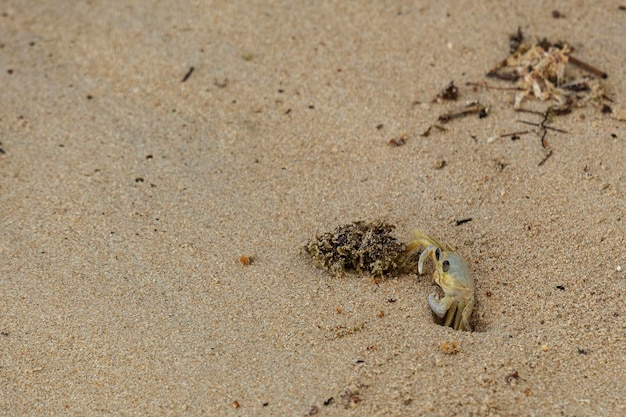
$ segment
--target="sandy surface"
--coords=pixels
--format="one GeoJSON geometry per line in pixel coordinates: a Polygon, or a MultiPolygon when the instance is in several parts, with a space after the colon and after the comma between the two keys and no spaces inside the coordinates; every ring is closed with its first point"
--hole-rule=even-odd
{"type": "Polygon", "coordinates": [[[613,1],[555,2],[564,18],[555,19],[544,1],[505,6],[498,2],[371,2],[347,7],[348,2],[279,2],[263,6],[250,2],[192,2],[180,7],[171,2],[40,1],[0,1],[0,415],[350,415],[458,415],[625,416],[626,287],[626,130],[623,122],[590,106],[556,119],[551,125],[570,133],[549,132],[550,158],[535,133],[487,142],[493,136],[529,128],[516,120],[540,121],[538,115],[514,113],[511,92],[465,88],[465,81],[485,81],[485,73],[508,54],[508,35],[521,26],[528,37],[568,40],[576,49],[576,56],[610,73],[604,85],[615,109],[624,108],[626,15],[613,1]],[[300,249],[314,235],[355,220],[380,218],[393,222],[403,240],[417,226],[456,246],[470,265],[476,281],[476,332],[460,332],[434,324],[426,299],[437,288],[428,274],[420,279],[414,274],[377,282],[361,274],[336,278],[315,266],[300,249]],[[444,112],[472,98],[492,105],[489,117],[456,119],[426,138],[419,135],[444,112]],[[431,103],[436,93],[452,79],[461,87],[460,103],[431,103]],[[446,355],[441,345],[457,342],[459,353],[446,355]],[[388,146],[389,139],[407,136],[405,146],[388,146]],[[253,258],[247,267],[239,262],[240,255],[253,258]],[[457,227],[456,220],[473,219],[457,227]]]}

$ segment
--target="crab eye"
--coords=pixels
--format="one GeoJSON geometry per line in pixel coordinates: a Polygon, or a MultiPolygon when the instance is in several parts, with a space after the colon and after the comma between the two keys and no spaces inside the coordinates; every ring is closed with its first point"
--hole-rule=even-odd
{"type": "Polygon", "coordinates": [[[435,256],[437,261],[440,260],[441,254],[441,249],[439,248],[437,248],[435,252],[435,256]]]}
{"type": "Polygon", "coordinates": [[[447,260],[445,260],[442,264],[442,268],[443,272],[448,272],[450,268],[450,262],[447,260]]]}

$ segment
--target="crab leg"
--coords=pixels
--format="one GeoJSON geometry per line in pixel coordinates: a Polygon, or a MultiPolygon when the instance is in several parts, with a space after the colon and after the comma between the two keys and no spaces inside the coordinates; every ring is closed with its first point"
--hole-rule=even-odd
{"type": "Polygon", "coordinates": [[[457,329],[461,328],[462,318],[463,320],[463,314],[465,307],[465,303],[459,303],[457,312],[455,316],[454,328],[457,329]]]}
{"type": "Polygon", "coordinates": [[[458,310],[458,305],[457,303],[453,303],[447,312],[445,316],[445,320],[443,324],[446,327],[450,327],[452,324],[453,319],[455,319],[456,314],[458,310]]]}

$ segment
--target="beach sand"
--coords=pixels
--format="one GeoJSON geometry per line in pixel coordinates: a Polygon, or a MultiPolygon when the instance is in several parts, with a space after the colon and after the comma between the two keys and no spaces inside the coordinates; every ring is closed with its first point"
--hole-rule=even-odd
{"type": "MultiPolygon", "coordinates": [[[[552,416],[617,416],[626,414],[626,306],[626,132],[624,120],[626,13],[617,2],[479,2],[224,2],[41,2],[8,0],[0,8],[0,415],[155,415],[552,416]],[[364,274],[332,275],[315,265],[301,249],[314,236],[351,221],[377,219],[392,222],[403,241],[416,226],[455,246],[471,267],[475,282],[475,332],[462,332],[436,325],[427,303],[428,294],[439,291],[431,272],[376,279],[364,274]],[[528,39],[564,40],[575,48],[574,56],[609,73],[604,83],[612,114],[590,104],[551,121],[546,136],[545,148],[535,131],[513,138],[498,135],[541,128],[518,121],[542,122],[542,115],[513,111],[514,92],[467,86],[468,81],[512,86],[484,75],[509,54],[509,35],[520,27],[528,39]],[[471,99],[489,105],[489,116],[457,118],[422,135],[440,116],[471,99]],[[438,103],[432,100],[452,80],[460,89],[459,101],[438,103]]],[[[548,104],[528,99],[528,108],[545,109],[548,104]]]]}

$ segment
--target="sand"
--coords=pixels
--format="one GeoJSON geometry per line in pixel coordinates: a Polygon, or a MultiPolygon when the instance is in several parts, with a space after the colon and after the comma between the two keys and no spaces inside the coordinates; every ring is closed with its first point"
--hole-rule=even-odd
{"type": "Polygon", "coordinates": [[[618,113],[624,108],[626,15],[619,2],[465,2],[212,2],[44,2],[8,0],[0,8],[0,415],[184,415],[523,416],[617,416],[626,414],[626,310],[624,306],[626,279],[626,128],[618,113]],[[361,273],[336,277],[317,267],[301,250],[308,240],[343,223],[382,218],[394,224],[403,240],[418,226],[458,248],[473,272],[476,289],[475,332],[461,332],[435,324],[426,297],[437,290],[429,272],[376,280],[361,273]],[[590,105],[553,120],[550,125],[568,132],[548,131],[546,149],[535,132],[516,139],[493,137],[533,127],[517,120],[540,122],[541,116],[514,112],[512,91],[468,87],[464,83],[488,81],[484,74],[508,54],[508,35],[520,27],[528,37],[569,41],[577,57],[609,73],[604,83],[613,114],[590,105]],[[441,114],[475,98],[491,106],[487,118],[464,117],[422,136],[441,114]],[[461,92],[457,103],[432,103],[438,91],[454,79],[461,92]],[[403,147],[387,144],[405,135],[403,147]]]}

